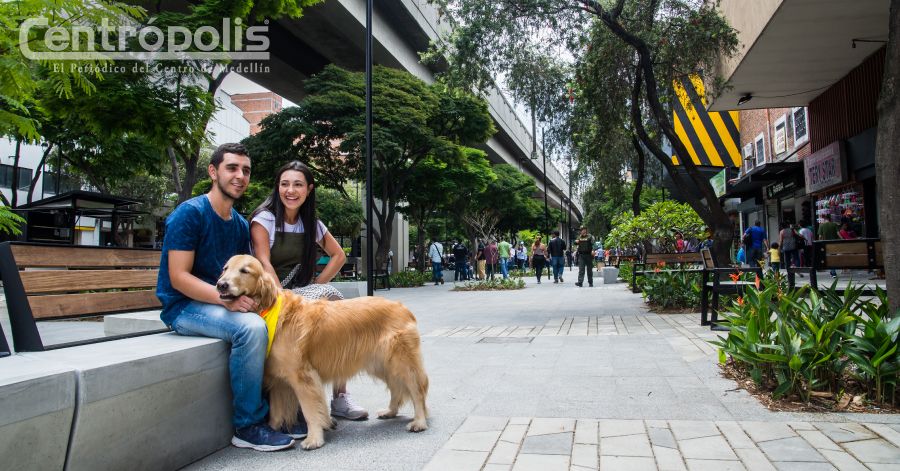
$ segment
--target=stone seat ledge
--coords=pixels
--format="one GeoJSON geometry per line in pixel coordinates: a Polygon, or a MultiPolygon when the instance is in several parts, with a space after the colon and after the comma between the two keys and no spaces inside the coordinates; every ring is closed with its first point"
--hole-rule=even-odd
{"type": "MultiPolygon", "coordinates": [[[[177,469],[228,445],[232,434],[230,390],[227,363],[229,352],[228,345],[221,340],[164,333],[48,351],[18,354],[14,359],[52,364],[71,372],[77,393],[70,395],[76,408],[71,428],[66,470],[128,469],[135,470],[177,469]]],[[[17,453],[32,453],[26,449],[19,449],[17,453]]]]}
{"type": "Polygon", "coordinates": [[[75,407],[76,389],[76,372],[74,368],[66,367],[54,362],[19,355],[0,359],[0,438],[0,455],[3,469],[63,469],[65,461],[75,407]]]}

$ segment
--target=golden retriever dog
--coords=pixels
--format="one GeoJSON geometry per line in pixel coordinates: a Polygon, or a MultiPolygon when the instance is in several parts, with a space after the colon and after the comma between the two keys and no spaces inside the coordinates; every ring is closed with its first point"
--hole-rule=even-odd
{"type": "Polygon", "coordinates": [[[426,398],[428,383],[420,350],[420,337],[414,315],[401,303],[376,297],[363,297],[338,301],[317,300],[311,301],[282,288],[253,256],[239,254],[228,261],[217,284],[222,299],[233,299],[245,295],[258,302],[260,312],[272,307],[281,293],[284,297],[271,350],[265,364],[264,385],[269,392],[270,410],[270,426],[276,430],[294,425],[300,405],[308,425],[308,437],[300,443],[307,450],[321,447],[324,443],[324,429],[333,425],[323,387],[327,383],[347,380],[363,371],[385,382],[390,392],[390,401],[387,408],[378,412],[378,418],[385,419],[396,417],[399,409],[406,400],[412,400],[415,415],[406,430],[417,432],[427,430],[426,398]]]}

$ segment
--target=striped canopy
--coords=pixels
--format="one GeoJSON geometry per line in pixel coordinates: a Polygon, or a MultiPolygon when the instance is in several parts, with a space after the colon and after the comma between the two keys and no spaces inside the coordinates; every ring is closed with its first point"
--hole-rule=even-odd
{"type": "MultiPolygon", "coordinates": [[[[696,166],[721,167],[740,167],[742,162],[740,150],[739,115],[737,111],[719,112],[707,112],[703,82],[699,76],[693,74],[690,78],[686,77],[673,83],[678,101],[673,104],[673,119],[676,133],[688,152],[691,159],[696,166]]],[[[674,165],[680,165],[679,156],[673,154],[672,158],[674,165]]]]}

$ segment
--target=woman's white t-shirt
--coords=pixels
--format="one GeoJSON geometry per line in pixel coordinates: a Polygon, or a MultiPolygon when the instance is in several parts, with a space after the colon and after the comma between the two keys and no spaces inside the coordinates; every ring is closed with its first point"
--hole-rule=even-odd
{"type": "MultiPolygon", "coordinates": [[[[274,214],[267,210],[263,210],[252,219],[251,223],[259,223],[262,227],[266,229],[269,235],[269,244],[270,248],[274,245],[275,235],[275,218],[274,214]]],[[[298,218],[297,224],[289,224],[284,221],[282,231],[286,233],[304,233],[305,229],[302,220],[298,218]]],[[[317,228],[316,241],[321,244],[325,234],[328,230],[321,220],[317,220],[317,228]]]]}

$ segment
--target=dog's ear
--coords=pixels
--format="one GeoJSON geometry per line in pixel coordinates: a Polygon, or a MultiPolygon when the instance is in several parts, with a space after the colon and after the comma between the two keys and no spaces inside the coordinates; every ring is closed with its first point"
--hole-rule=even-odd
{"type": "Polygon", "coordinates": [[[276,282],[274,278],[267,272],[263,272],[257,282],[257,288],[259,296],[259,309],[262,310],[267,309],[274,305],[281,289],[280,284],[276,282]]]}

